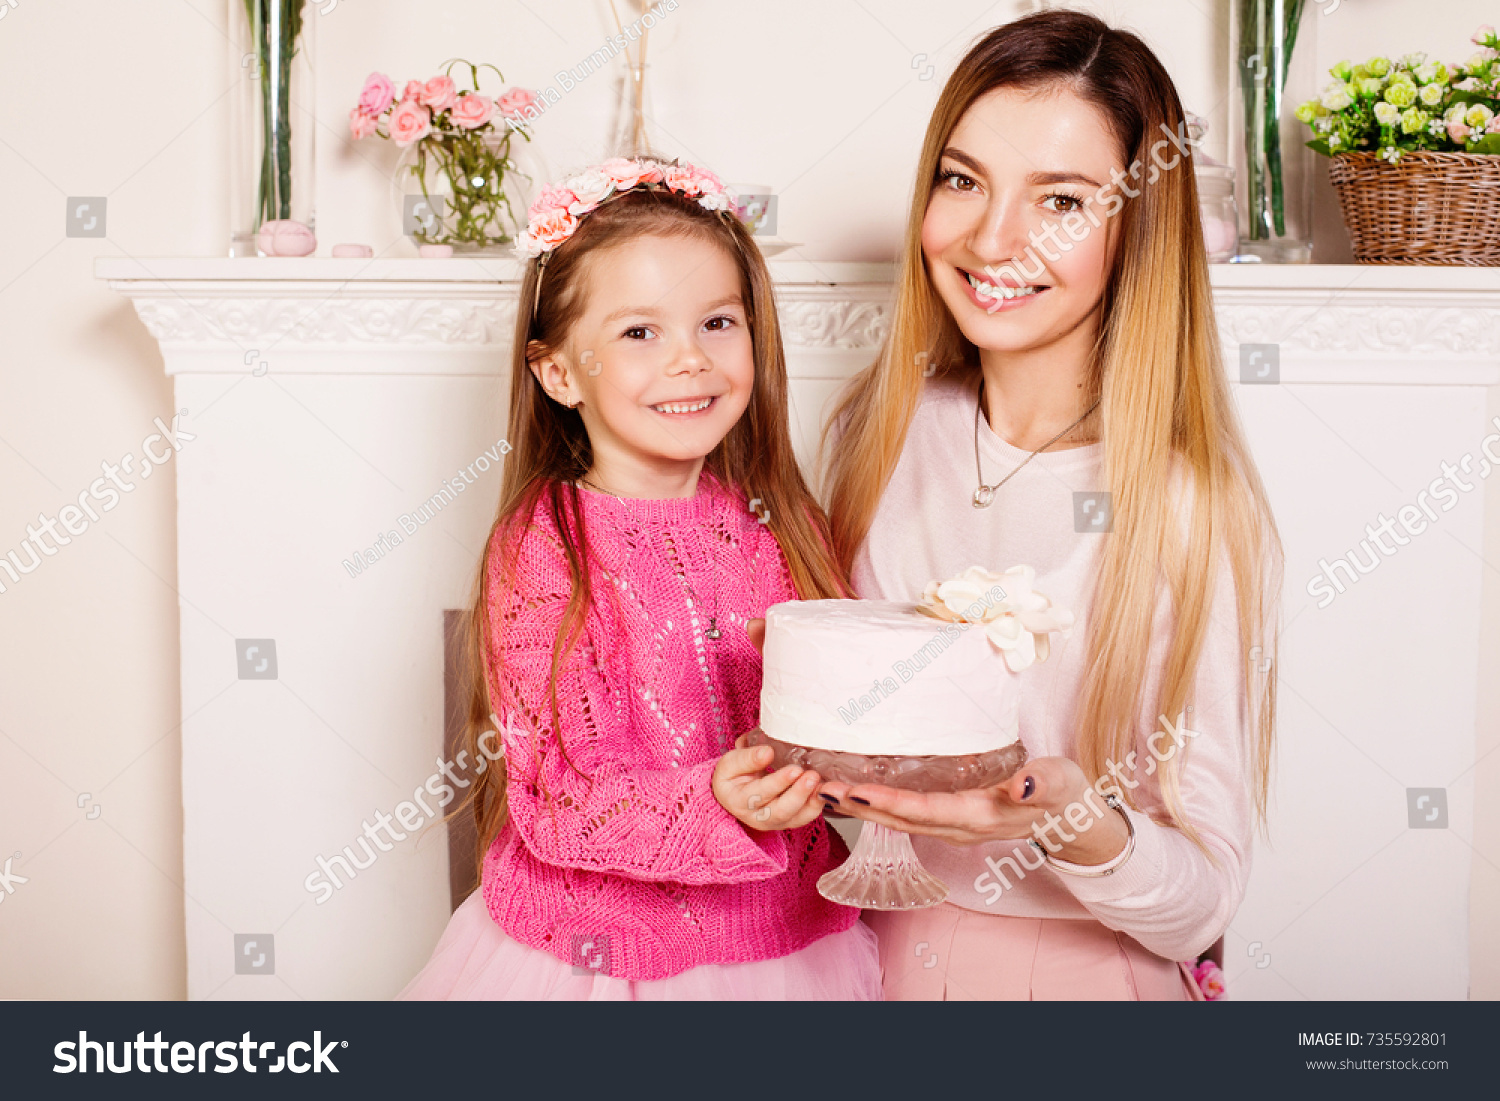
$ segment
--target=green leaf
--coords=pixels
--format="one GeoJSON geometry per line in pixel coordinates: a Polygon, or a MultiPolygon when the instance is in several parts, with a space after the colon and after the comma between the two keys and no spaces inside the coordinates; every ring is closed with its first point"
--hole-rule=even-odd
{"type": "Polygon", "coordinates": [[[1448,106],[1454,103],[1464,103],[1469,104],[1482,103],[1488,106],[1492,105],[1492,97],[1480,92],[1457,89],[1453,89],[1450,93],[1448,106]]]}
{"type": "Polygon", "coordinates": [[[1333,156],[1326,140],[1327,139],[1314,139],[1316,140],[1307,141],[1304,145],[1325,156],[1333,156]]]}
{"type": "Polygon", "coordinates": [[[1484,136],[1466,147],[1465,152],[1484,155],[1500,155],[1500,134],[1491,133],[1484,136]]]}

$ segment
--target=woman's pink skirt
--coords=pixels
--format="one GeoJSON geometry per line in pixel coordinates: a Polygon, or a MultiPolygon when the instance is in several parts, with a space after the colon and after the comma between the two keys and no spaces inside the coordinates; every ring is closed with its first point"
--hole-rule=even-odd
{"type": "Polygon", "coordinates": [[[973,911],[946,902],[930,909],[896,912],[865,911],[863,919],[877,932],[885,1000],[1206,1000],[1185,965],[1154,955],[1132,938],[1089,919],[1026,918],[973,911]]]}
{"type": "Polygon", "coordinates": [[[758,961],[702,965],[660,980],[627,980],[570,965],[548,953],[514,941],[492,918],[478,889],[455,910],[427,965],[397,996],[397,1000],[722,1000],[882,1000],[876,935],[861,921],[785,957],[758,961]]]}

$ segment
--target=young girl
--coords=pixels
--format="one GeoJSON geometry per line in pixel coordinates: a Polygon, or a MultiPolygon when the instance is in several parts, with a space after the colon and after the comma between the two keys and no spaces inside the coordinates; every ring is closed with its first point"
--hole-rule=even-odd
{"type": "Polygon", "coordinates": [[[471,627],[476,655],[468,748],[479,761],[486,716],[498,716],[505,758],[473,779],[472,807],[480,841],[480,887],[456,910],[427,967],[400,994],[405,999],[879,999],[875,937],[854,910],[822,899],[815,881],[848,853],[822,817],[817,774],[789,766],[768,775],[769,749],[743,746],[759,714],[760,659],[745,626],[776,601],[846,594],[821,515],[797,469],[788,432],[786,371],[767,268],[716,177],[702,169],[650,160],[612,160],[542,193],[517,249],[528,258],[513,363],[508,460],[499,512],[482,565],[471,627]]]}
{"type": "Polygon", "coordinates": [[[880,359],[852,385],[837,415],[830,509],[835,544],[862,598],[916,599],[929,579],[949,577],[971,565],[1034,567],[1036,589],[1076,613],[1074,632],[1020,678],[1020,734],[1033,759],[1005,786],[933,795],[830,783],[822,791],[856,816],[914,833],[920,861],[951,888],[947,903],[924,911],[875,914],[888,999],[1202,999],[1183,967],[1224,935],[1246,890],[1256,814],[1264,814],[1275,713],[1276,616],[1282,556],[1273,515],[1240,426],[1221,357],[1183,112],[1169,74],[1141,39],[1082,12],[1049,9],[992,30],[962,58],[937,102],[921,153],[891,328],[880,359]],[[949,945],[937,966],[920,965],[922,944],[949,945]]]}

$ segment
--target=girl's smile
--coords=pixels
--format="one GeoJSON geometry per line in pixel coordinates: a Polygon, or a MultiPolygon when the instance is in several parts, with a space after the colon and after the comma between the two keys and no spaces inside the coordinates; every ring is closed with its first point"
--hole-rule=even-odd
{"type": "Polygon", "coordinates": [[[650,408],[659,414],[673,417],[687,417],[696,416],[706,412],[717,399],[717,395],[700,398],[692,398],[676,401],[656,404],[652,404],[650,408]]]}

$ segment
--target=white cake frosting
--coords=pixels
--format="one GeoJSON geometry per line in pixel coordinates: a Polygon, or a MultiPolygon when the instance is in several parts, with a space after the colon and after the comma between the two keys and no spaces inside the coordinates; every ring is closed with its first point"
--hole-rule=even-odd
{"type": "Polygon", "coordinates": [[[1011,670],[980,624],[943,621],[918,612],[916,603],[858,600],[815,600],[778,603],[767,610],[760,725],[767,735],[787,743],[834,751],[893,756],[968,755],[1002,748],[1018,740],[1019,675],[1011,670]]]}

